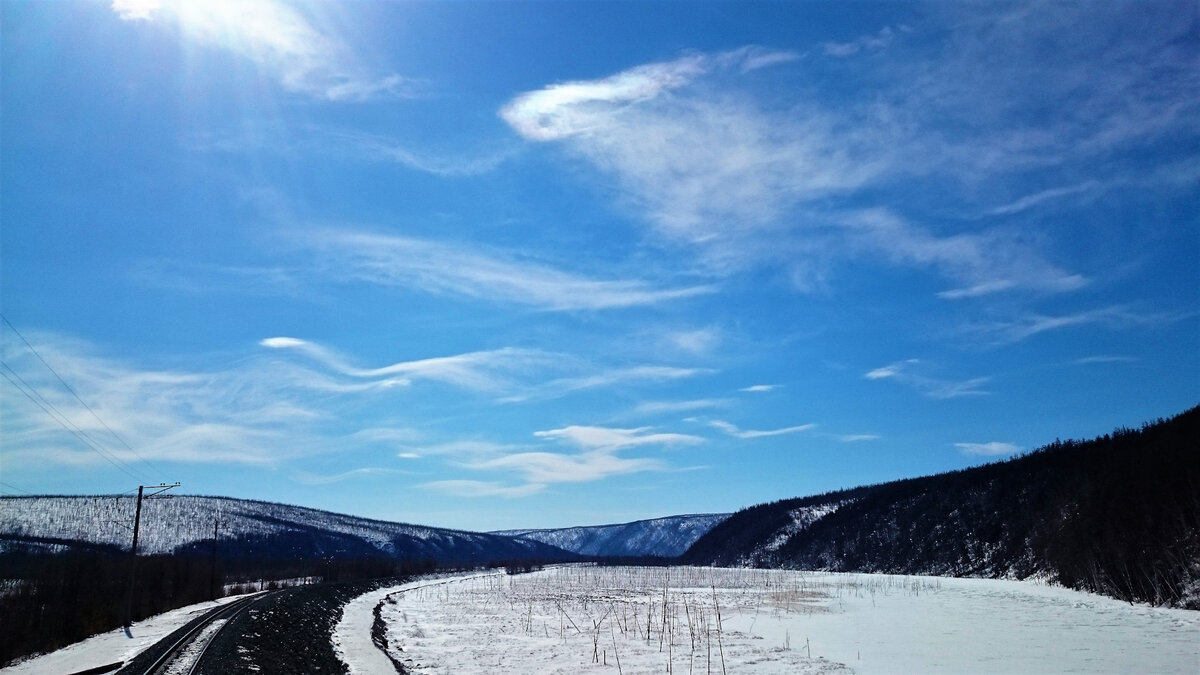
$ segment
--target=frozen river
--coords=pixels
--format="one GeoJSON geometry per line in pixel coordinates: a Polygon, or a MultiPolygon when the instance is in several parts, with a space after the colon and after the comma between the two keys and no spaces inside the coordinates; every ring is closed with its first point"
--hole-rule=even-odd
{"type": "Polygon", "coordinates": [[[1069,673],[1200,673],[1200,612],[1149,607],[1026,581],[704,568],[623,568],[561,567],[525,575],[476,577],[381,595],[391,654],[415,673],[566,673],[589,672],[638,673],[1069,673]]]}

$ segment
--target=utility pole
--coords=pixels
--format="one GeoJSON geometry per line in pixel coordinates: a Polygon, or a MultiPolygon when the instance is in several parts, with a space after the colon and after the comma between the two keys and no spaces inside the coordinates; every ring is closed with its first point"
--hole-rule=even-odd
{"type": "Polygon", "coordinates": [[[218,518],[214,518],[214,523],[213,538],[210,567],[211,571],[210,588],[211,593],[214,600],[218,597],[216,592],[217,586],[217,564],[216,566],[217,554],[218,528],[220,523],[218,518]]]}
{"type": "Polygon", "coordinates": [[[133,620],[133,604],[136,573],[136,561],[141,509],[144,491],[148,487],[155,491],[144,497],[151,498],[170,489],[181,486],[179,482],[172,484],[160,484],[156,486],[139,486],[133,531],[133,537],[131,549],[130,568],[130,576],[125,627],[129,629],[133,620]]]}

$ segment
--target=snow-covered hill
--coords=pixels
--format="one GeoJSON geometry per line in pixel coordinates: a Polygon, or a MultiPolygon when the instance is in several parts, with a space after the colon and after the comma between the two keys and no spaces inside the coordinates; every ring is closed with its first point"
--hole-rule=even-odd
{"type": "Polygon", "coordinates": [[[1200,500],[1196,498],[1200,477],[1200,410],[1199,406],[1172,418],[1145,424],[1139,429],[1122,428],[1089,441],[1058,441],[1022,456],[963,470],[758,505],[737,512],[699,538],[681,558],[686,564],[771,567],[841,571],[1025,578],[1033,576],[1078,589],[1109,595],[1120,599],[1200,609],[1200,500]]]}
{"type": "MultiPolygon", "coordinates": [[[[455,562],[538,558],[563,559],[564,552],[532,539],[524,539],[375,520],[289,505],[221,497],[175,496],[169,499],[144,499],[138,549],[145,554],[211,550],[216,522],[218,548],[222,555],[254,557],[382,556],[455,562]]],[[[0,497],[0,547],[12,546],[16,542],[52,544],[78,543],[124,550],[130,546],[136,498],[107,496],[0,497]]]]}
{"type": "Polygon", "coordinates": [[[687,550],[696,540],[727,518],[731,514],[698,514],[665,517],[628,523],[555,529],[509,530],[491,533],[545,543],[572,552],[590,556],[644,556],[675,557],[687,550]]]}

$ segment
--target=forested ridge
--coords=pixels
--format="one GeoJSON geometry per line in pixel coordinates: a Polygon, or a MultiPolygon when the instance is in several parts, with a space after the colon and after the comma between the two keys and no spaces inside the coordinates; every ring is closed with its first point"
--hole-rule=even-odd
{"type": "Polygon", "coordinates": [[[1200,609],[1200,410],[1199,406],[1170,419],[1161,419],[1136,429],[1123,428],[1089,441],[1057,441],[1025,455],[969,469],[759,505],[740,511],[699,539],[681,559],[689,563],[896,573],[1025,578],[1036,576],[1070,587],[1128,600],[1200,609]],[[828,513],[800,525],[802,513],[824,505],[828,513]]]}

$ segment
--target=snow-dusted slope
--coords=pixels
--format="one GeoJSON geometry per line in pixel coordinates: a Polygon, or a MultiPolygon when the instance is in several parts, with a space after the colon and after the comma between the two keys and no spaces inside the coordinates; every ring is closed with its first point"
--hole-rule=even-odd
{"type": "Polygon", "coordinates": [[[682,558],[687,564],[777,567],[845,571],[1025,578],[1033,576],[1078,589],[1102,593],[1124,600],[1200,609],[1200,500],[1195,499],[1200,481],[1200,410],[1199,406],[1170,419],[1145,424],[1138,430],[1123,428],[1089,441],[1058,441],[1023,456],[968,469],[753,506],[734,514],[696,541],[682,558]]]}
{"type": "Polygon", "coordinates": [[[674,557],[680,555],[700,537],[727,518],[730,514],[698,514],[673,516],[621,524],[576,527],[557,529],[511,530],[492,533],[542,542],[568,551],[590,556],[647,556],[674,557]]]}
{"type": "MultiPolygon", "coordinates": [[[[536,541],[361,518],[297,506],[220,497],[178,496],[168,499],[144,499],[139,534],[139,552],[149,554],[193,550],[208,551],[212,544],[214,523],[218,523],[218,546],[223,554],[249,556],[385,555],[400,558],[431,558],[441,561],[484,561],[514,558],[562,558],[562,552],[536,541]]],[[[0,545],[16,541],[55,543],[79,542],[92,545],[128,548],[136,499],[130,497],[96,496],[0,497],[0,545]]]]}

